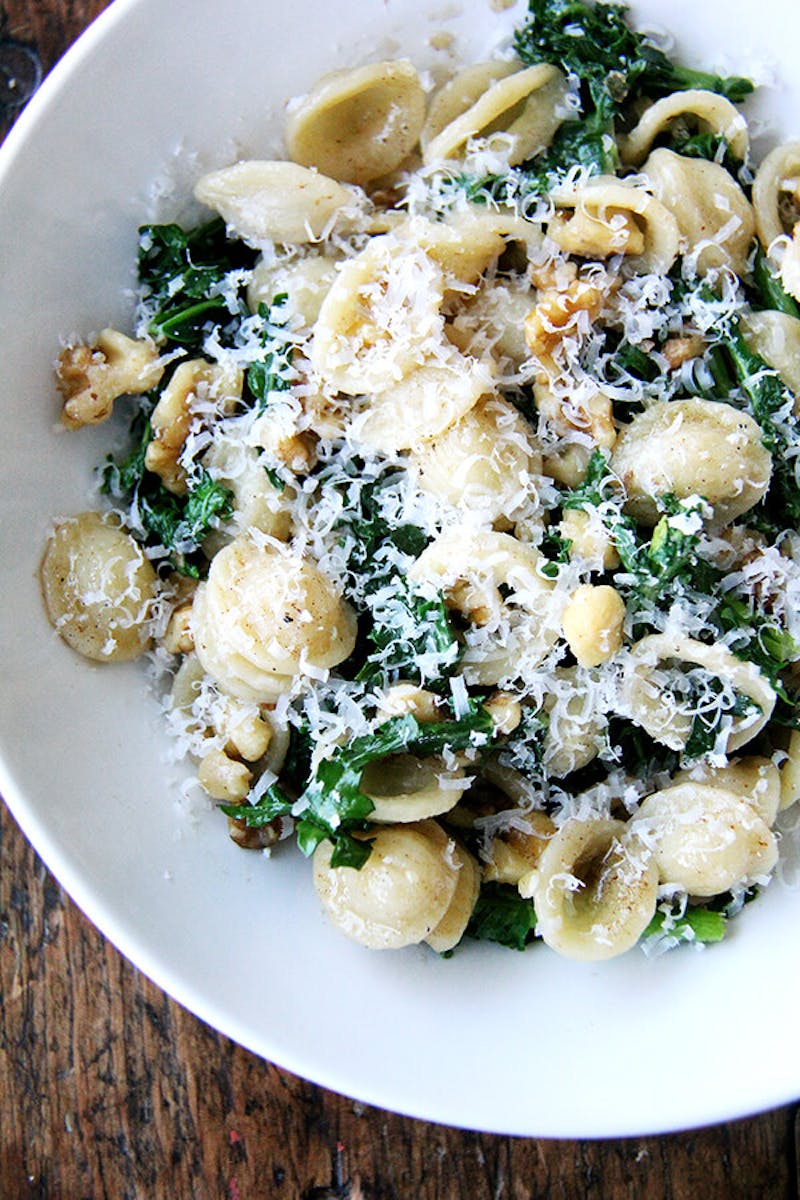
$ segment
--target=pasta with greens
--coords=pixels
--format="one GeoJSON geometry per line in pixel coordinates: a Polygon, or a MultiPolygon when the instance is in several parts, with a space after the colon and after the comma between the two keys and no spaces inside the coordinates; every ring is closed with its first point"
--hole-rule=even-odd
{"type": "Polygon", "coordinates": [[[731,917],[769,882],[779,858],[779,815],[800,797],[800,374],[800,149],[791,142],[753,163],[745,108],[750,81],[686,69],[629,24],[622,6],[536,0],[504,52],[433,83],[405,59],[335,71],[287,108],[285,160],[224,163],[195,182],[207,218],[195,227],[151,223],[140,228],[135,336],[111,330],[62,350],[57,370],[65,426],[75,431],[127,410],[131,442],[100,465],[101,510],[58,523],[42,558],[42,591],[52,625],[75,650],[99,662],[146,656],[165,688],[165,722],[196,770],[188,785],[210,796],[239,846],[307,855],[319,901],[335,927],[371,949],[426,945],[448,955],[467,937],[519,948],[538,941],[583,961],[721,939],[731,917]]]}

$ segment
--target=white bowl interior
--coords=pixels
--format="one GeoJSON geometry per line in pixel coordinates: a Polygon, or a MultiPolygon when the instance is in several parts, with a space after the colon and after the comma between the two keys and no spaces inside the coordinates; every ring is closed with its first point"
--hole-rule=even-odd
{"type": "MultiPolygon", "coordinates": [[[[51,367],[62,337],[128,321],[137,224],[151,215],[154,187],[177,186],[176,202],[202,168],[279,151],[282,104],[332,67],[405,54],[426,68],[442,60],[428,40],[440,28],[454,31],[456,53],[467,62],[483,56],[521,13],[522,4],[499,15],[479,0],[460,6],[402,0],[363,5],[347,0],[169,0],[118,0],[51,76],[9,139],[0,162],[0,320],[5,418],[0,460],[5,483],[0,531],[2,691],[0,695],[0,788],[29,837],[78,904],[136,965],[200,1017],[268,1059],[335,1090],[415,1116],[496,1132],[548,1136],[602,1136],[664,1131],[736,1116],[790,1100],[800,1093],[800,1045],[795,1012],[800,970],[797,838],[786,835],[784,877],[738,919],[727,942],[704,953],[684,951],[653,960],[634,952],[605,966],[574,965],[539,947],[521,955],[474,943],[447,962],[422,949],[376,955],[351,944],[326,924],[313,892],[308,864],[292,851],[267,858],[234,848],[215,812],[188,813],[179,800],[183,770],[168,762],[168,746],[138,665],[100,668],[80,660],[53,635],[42,612],[36,577],[39,556],[52,516],[88,508],[92,469],[109,447],[104,428],[70,436],[59,430],[51,367]]],[[[800,135],[800,10],[789,0],[737,6],[726,0],[642,0],[633,10],[651,25],[672,28],[686,60],[772,79],[752,108],[782,135],[800,135]]]]}

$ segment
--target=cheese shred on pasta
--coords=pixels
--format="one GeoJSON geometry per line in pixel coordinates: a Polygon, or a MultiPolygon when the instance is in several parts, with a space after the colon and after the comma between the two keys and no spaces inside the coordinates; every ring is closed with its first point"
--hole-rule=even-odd
{"type": "Polygon", "coordinates": [[[796,801],[800,643],[800,269],[800,142],[751,162],[742,80],[676,70],[661,50],[627,26],[619,6],[570,6],[570,31],[561,27],[559,0],[530,0],[530,16],[502,57],[467,67],[432,90],[407,60],[336,72],[289,107],[287,161],[232,163],[198,179],[194,195],[210,211],[197,229],[154,223],[141,229],[136,336],[105,330],[95,344],[67,346],[57,365],[66,425],[75,429],[107,419],[118,397],[133,396],[132,445],[100,468],[105,516],[86,514],[56,527],[42,562],[43,593],[53,626],[77,651],[104,662],[148,654],[166,685],[165,722],[240,846],[264,849],[292,840],[313,862],[314,886],[333,923],[368,948],[396,948],[422,942],[445,954],[470,935],[518,947],[540,940],[567,957],[592,960],[720,939],[729,918],[770,879],[778,858],[778,814],[796,801]],[[614,22],[621,60],[598,33],[614,22]]]}

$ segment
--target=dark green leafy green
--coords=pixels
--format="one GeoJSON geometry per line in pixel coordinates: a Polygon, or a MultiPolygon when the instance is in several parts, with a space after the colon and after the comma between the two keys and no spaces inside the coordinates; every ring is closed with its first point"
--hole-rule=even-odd
{"type": "MultiPolygon", "coordinates": [[[[139,229],[138,276],[143,299],[151,313],[149,333],[159,343],[174,343],[190,350],[202,346],[209,323],[229,322],[232,315],[224,296],[226,276],[252,265],[256,255],[241,242],[227,239],[224,221],[216,218],[187,232],[176,224],[148,224],[139,229]]],[[[245,312],[243,303],[238,311],[245,312]]]]}
{"type": "Polygon", "coordinates": [[[767,256],[758,241],[755,250],[751,292],[756,305],[763,309],[778,311],[794,317],[800,317],[800,305],[786,293],[780,278],[772,269],[767,256]]]}
{"type": "Polygon", "coordinates": [[[189,478],[185,495],[177,495],[165,488],[159,476],[146,469],[144,456],[152,435],[146,404],[134,418],[134,448],[118,461],[109,457],[102,471],[101,491],[126,504],[133,517],[133,526],[143,529],[145,544],[155,550],[163,548],[160,557],[166,557],[178,572],[195,577],[202,573],[206,563],[199,549],[208,533],[232,514],[233,493],[201,468],[189,478]]]}
{"type": "Polygon", "coordinates": [[[373,801],[361,789],[362,774],[367,765],[403,752],[423,757],[442,753],[443,749],[459,750],[485,742],[492,735],[493,723],[488,712],[477,702],[471,700],[467,713],[460,717],[436,722],[420,722],[410,713],[390,719],[372,733],[356,738],[319,763],[312,778],[295,805],[297,840],[303,853],[310,855],[321,841],[330,840],[333,844],[332,866],[361,867],[370,854],[370,842],[353,837],[353,831],[364,831],[366,821],[374,809],[373,801]]]}
{"type": "Polygon", "coordinates": [[[498,943],[508,948],[523,951],[535,937],[536,916],[532,900],[521,898],[516,888],[506,884],[488,883],[483,885],[465,933],[466,937],[498,943]]]}
{"type": "Polygon", "coordinates": [[[261,357],[249,365],[245,373],[246,390],[254,407],[260,412],[266,410],[271,394],[285,392],[291,389],[293,380],[292,365],[294,348],[287,334],[288,315],[286,308],[288,297],[284,292],[275,296],[270,305],[259,304],[257,314],[262,323],[260,338],[262,349],[261,357]]]}
{"type": "Polygon", "coordinates": [[[580,0],[529,0],[527,21],[515,32],[514,46],[521,60],[527,64],[546,62],[559,65],[568,73],[575,75],[586,85],[596,108],[605,100],[616,106],[644,95],[653,97],[681,90],[696,88],[720,93],[737,104],[753,91],[752,81],[739,77],[724,77],[676,65],[650,38],[630,28],[627,18],[628,8],[623,4],[599,3],[591,6],[580,0]]]}

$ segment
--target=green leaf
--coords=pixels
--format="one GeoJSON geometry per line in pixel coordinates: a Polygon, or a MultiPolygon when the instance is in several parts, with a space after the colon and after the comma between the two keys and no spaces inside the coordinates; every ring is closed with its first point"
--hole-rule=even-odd
{"type": "Polygon", "coordinates": [[[727,917],[725,913],[698,906],[689,906],[681,916],[676,916],[659,908],[642,936],[643,940],[661,935],[676,939],[680,942],[718,943],[724,938],[727,928],[727,917]]]}
{"type": "Polygon", "coordinates": [[[522,952],[535,936],[536,916],[532,900],[522,898],[514,887],[504,884],[488,883],[483,885],[467,928],[465,936],[475,939],[491,941],[522,952]]]}
{"type": "MultiPolygon", "coordinates": [[[[372,733],[361,736],[335,751],[331,757],[319,763],[315,773],[296,804],[298,844],[304,853],[310,854],[325,837],[336,845],[355,828],[360,831],[374,809],[373,801],[361,789],[362,772],[367,765],[403,751],[425,757],[441,753],[446,748],[463,749],[490,738],[494,725],[489,714],[481,705],[472,701],[467,714],[460,718],[438,722],[420,722],[411,713],[396,717],[384,723],[372,733]]],[[[339,854],[367,861],[369,843],[354,839],[357,847],[344,840],[339,854]]]]}
{"type": "Polygon", "coordinates": [[[244,822],[248,828],[261,828],[279,817],[290,815],[294,803],[281,788],[278,784],[272,784],[257,803],[227,804],[220,804],[219,808],[227,816],[244,822]]]}
{"type": "Polygon", "coordinates": [[[756,303],[762,309],[777,311],[800,319],[800,305],[786,293],[779,275],[774,273],[759,240],[755,248],[752,289],[756,303]]]}

